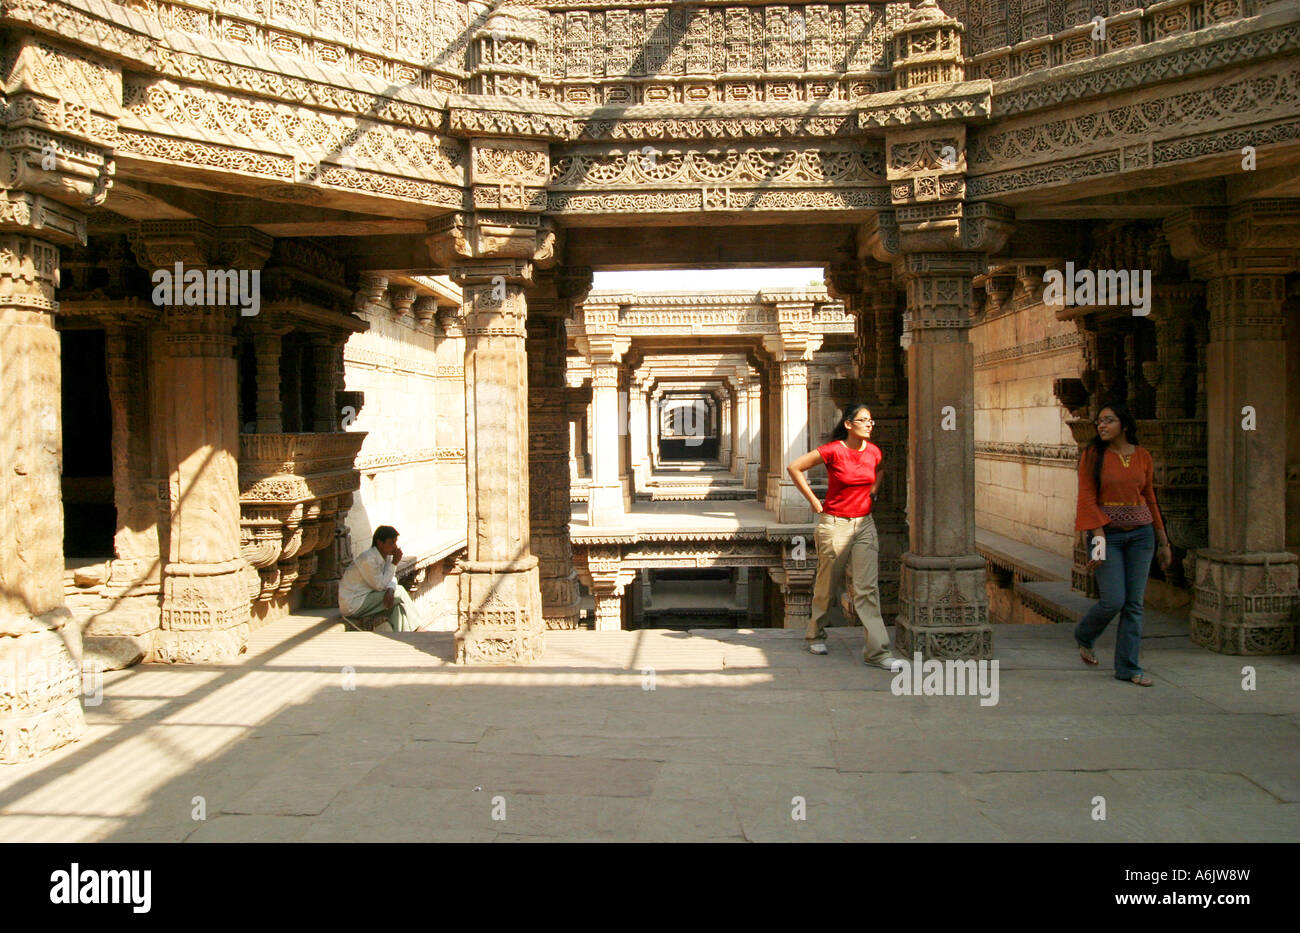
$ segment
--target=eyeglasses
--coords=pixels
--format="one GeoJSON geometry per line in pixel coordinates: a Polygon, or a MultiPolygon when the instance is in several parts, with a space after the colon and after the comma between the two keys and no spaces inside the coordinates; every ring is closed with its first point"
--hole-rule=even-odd
{"type": "Polygon", "coordinates": [[[1098,425],[1107,424],[1115,424],[1119,423],[1119,419],[1112,417],[1097,419],[1097,421],[1094,423],[1098,425]]]}

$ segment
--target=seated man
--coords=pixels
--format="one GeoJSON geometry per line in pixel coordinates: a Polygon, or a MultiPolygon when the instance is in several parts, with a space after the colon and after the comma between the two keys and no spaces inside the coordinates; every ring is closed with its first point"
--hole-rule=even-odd
{"type": "Polygon", "coordinates": [[[378,613],[381,609],[389,611],[389,622],[394,632],[417,631],[419,623],[414,604],[407,590],[396,582],[396,567],[403,555],[397,544],[398,532],[392,526],[380,525],[372,535],[372,546],[356,557],[344,573],[339,584],[339,605],[343,616],[354,619],[378,613]]]}

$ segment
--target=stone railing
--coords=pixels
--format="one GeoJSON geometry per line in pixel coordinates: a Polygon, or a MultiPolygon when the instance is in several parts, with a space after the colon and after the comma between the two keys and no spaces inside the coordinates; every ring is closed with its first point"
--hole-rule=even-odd
{"type": "Polygon", "coordinates": [[[346,559],[346,535],[339,532],[361,479],[353,464],[367,433],[361,432],[242,435],[239,465],[242,554],[257,571],[260,585],[255,608],[259,617],[287,609],[290,592],[311,585],[305,598],[308,605],[329,606],[337,602],[337,583],[346,559]]]}

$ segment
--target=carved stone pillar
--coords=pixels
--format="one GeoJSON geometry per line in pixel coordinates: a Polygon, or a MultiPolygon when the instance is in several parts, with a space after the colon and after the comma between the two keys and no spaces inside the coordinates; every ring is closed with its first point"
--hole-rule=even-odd
{"type": "Polygon", "coordinates": [[[335,394],[341,386],[342,377],[341,360],[341,342],[339,337],[315,334],[311,337],[311,348],[314,376],[314,387],[312,421],[312,431],[318,433],[330,433],[337,430],[338,414],[335,394]]]}
{"type": "Polygon", "coordinates": [[[651,391],[648,415],[650,424],[650,456],[651,470],[658,469],[660,464],[660,437],[663,390],[659,387],[651,391]]]}
{"type": "Polygon", "coordinates": [[[3,38],[4,133],[0,187],[0,380],[6,412],[0,431],[0,764],[30,760],[77,739],[85,728],[80,699],[80,632],[64,604],[61,479],[62,438],[60,341],[53,322],[59,273],[59,247],[86,243],[85,208],[103,203],[113,178],[112,142],[122,94],[121,67],[60,44],[56,36],[25,33],[8,27],[3,38]]]}
{"type": "Polygon", "coordinates": [[[719,423],[719,448],[718,459],[724,468],[730,470],[732,459],[732,407],[729,389],[725,385],[720,395],[718,407],[719,423]]]}
{"type": "Polygon", "coordinates": [[[464,298],[466,349],[464,372],[466,399],[466,447],[468,512],[468,555],[462,566],[456,658],[461,663],[529,663],[541,656],[544,621],[541,602],[538,559],[531,551],[529,472],[518,467],[528,461],[528,376],[525,344],[527,307],[524,288],[532,276],[531,264],[515,260],[484,261],[454,266],[452,276],[461,285],[464,298]]]}
{"type": "Polygon", "coordinates": [[[894,404],[898,391],[896,372],[899,347],[897,331],[897,290],[890,271],[886,266],[876,269],[868,280],[871,288],[870,297],[872,316],[874,323],[874,334],[871,343],[875,352],[873,388],[876,402],[882,406],[890,406],[894,404]]]}
{"type": "Polygon", "coordinates": [[[777,301],[779,335],[764,338],[764,346],[777,362],[780,389],[776,415],[772,419],[774,446],[771,459],[774,476],[769,482],[768,508],[776,512],[778,521],[784,523],[812,521],[811,508],[786,472],[790,463],[809,450],[808,421],[808,362],[822,343],[822,335],[811,330],[814,303],[793,298],[777,301]]]}
{"type": "Polygon", "coordinates": [[[770,362],[764,361],[759,364],[758,376],[756,380],[759,396],[757,425],[754,435],[758,447],[757,468],[755,479],[756,499],[767,508],[768,482],[770,471],[770,460],[773,431],[770,421],[771,417],[773,388],[772,366],[770,362]]]}
{"type": "Polygon", "coordinates": [[[1285,276],[1300,269],[1300,201],[1251,201],[1228,209],[1182,210],[1164,222],[1175,256],[1189,259],[1192,275],[1205,279],[1210,328],[1206,356],[1209,546],[1197,552],[1191,619],[1192,642],[1229,654],[1277,654],[1297,651],[1297,557],[1285,549],[1286,440],[1288,415],[1286,395],[1285,276]]]}
{"type": "Polygon", "coordinates": [[[620,546],[592,546],[587,549],[585,582],[589,580],[595,608],[594,631],[618,631],[623,629],[623,595],[626,585],[636,578],[637,570],[623,568],[620,546]]]}
{"type": "MultiPolygon", "coordinates": [[[[162,367],[163,424],[168,468],[169,526],[166,532],[167,563],[164,568],[161,631],[156,635],[154,658],[163,661],[201,663],[233,657],[244,650],[250,622],[250,567],[241,555],[238,470],[239,440],[234,324],[239,312],[235,307],[211,303],[175,303],[181,292],[175,288],[172,303],[163,302],[166,356],[162,367]]],[[[272,239],[251,229],[215,228],[199,221],[143,222],[133,243],[138,258],[150,271],[170,275],[178,262],[186,270],[246,273],[260,269],[271,251],[272,239]]]]}
{"type": "Polygon", "coordinates": [[[592,360],[593,400],[592,404],[593,422],[592,430],[593,446],[592,480],[589,486],[589,520],[592,525],[621,523],[624,515],[622,485],[619,479],[620,411],[618,392],[619,370],[617,359],[601,359],[597,357],[592,360]]]}
{"type": "Polygon", "coordinates": [[[759,373],[751,371],[747,379],[747,409],[746,416],[748,428],[749,451],[744,479],[746,488],[757,488],[759,483],[759,475],[762,462],[762,447],[764,436],[762,412],[762,379],[759,373]]]}
{"type": "Polygon", "coordinates": [[[1156,388],[1155,415],[1159,421],[1190,418],[1193,407],[1187,403],[1194,399],[1196,375],[1194,360],[1188,359],[1186,334],[1203,305],[1203,288],[1198,282],[1181,283],[1160,283],[1156,285],[1150,318],[1155,328],[1157,344],[1157,360],[1154,366],[1148,366],[1149,380],[1156,388]]]}
{"type": "Polygon", "coordinates": [[[780,362],[769,362],[767,366],[767,403],[764,422],[766,485],[764,500],[765,509],[776,514],[779,508],[781,472],[784,460],[782,451],[784,407],[783,403],[782,368],[780,362]]]}
{"type": "Polygon", "coordinates": [[[60,344],[53,322],[58,266],[57,242],[16,233],[13,219],[21,207],[57,212],[63,230],[48,230],[62,242],[84,241],[84,220],[39,196],[0,190],[4,233],[0,233],[0,342],[4,349],[4,365],[0,367],[0,386],[9,409],[0,433],[0,763],[27,761],[78,738],[85,728],[81,705],[79,629],[64,605],[61,489],[60,344]]]}
{"type": "Polygon", "coordinates": [[[569,532],[570,504],[569,466],[566,462],[570,428],[567,406],[569,391],[565,383],[566,320],[570,305],[553,277],[540,277],[537,288],[529,291],[527,360],[529,373],[529,449],[531,546],[538,559],[543,618],[548,629],[574,629],[579,627],[579,600],[569,532]]]}
{"type": "Polygon", "coordinates": [[[897,374],[901,350],[896,334],[897,288],[887,266],[873,266],[863,271],[862,280],[866,292],[857,300],[867,321],[859,321],[857,358],[860,366],[858,376],[859,396],[854,400],[868,405],[875,423],[870,440],[881,449],[883,456],[881,467],[883,478],[873,510],[879,545],[879,585],[882,616],[893,622],[899,611],[899,590],[902,557],[909,547],[908,517],[905,509],[908,503],[907,466],[909,439],[906,397],[899,398],[902,389],[897,374]]]}
{"type": "Polygon", "coordinates": [[[494,210],[485,214],[455,213],[430,222],[430,258],[461,285],[464,316],[467,507],[467,557],[462,563],[456,638],[458,662],[517,664],[538,660],[545,645],[538,559],[531,551],[530,488],[527,468],[529,445],[526,288],[533,284],[534,264],[544,269],[555,261],[555,234],[548,221],[528,212],[536,202],[534,187],[549,175],[547,144],[539,140],[472,139],[467,156],[473,203],[494,210]]]}
{"type": "Polygon", "coordinates": [[[281,343],[280,392],[283,430],[295,433],[305,431],[307,414],[303,411],[302,400],[302,376],[303,348],[298,335],[294,334],[281,343]]]}
{"type": "Polygon", "coordinates": [[[284,430],[281,397],[281,351],[282,339],[279,333],[263,330],[254,331],[253,339],[256,367],[256,427],[257,433],[280,433],[284,430]]]}
{"type": "MultiPolygon", "coordinates": [[[[816,561],[799,563],[811,563],[811,569],[786,566],[779,568],[769,568],[769,575],[778,588],[782,598],[780,617],[781,627],[799,631],[806,631],[811,615],[811,605],[816,561]]],[[[787,557],[785,564],[791,564],[787,557]]]]}
{"type": "Polygon", "coordinates": [[[646,490],[649,477],[649,438],[650,430],[645,381],[633,377],[629,384],[628,425],[634,493],[646,490]]]}
{"type": "Polygon", "coordinates": [[[982,258],[971,253],[915,253],[904,256],[900,266],[906,289],[909,320],[907,333],[908,421],[911,432],[908,472],[909,549],[902,559],[895,651],[905,658],[917,652],[928,658],[988,658],[992,650],[992,630],[988,621],[984,560],[975,552],[974,513],[973,351],[968,337],[973,301],[972,278],[981,271],[982,258]]]}
{"type": "Polygon", "coordinates": [[[110,601],[107,608],[97,612],[82,625],[83,662],[101,664],[104,669],[119,669],[152,654],[154,634],[159,628],[159,594],[161,590],[161,557],[159,549],[157,483],[151,479],[151,435],[148,410],[147,345],[143,330],[123,324],[110,324],[106,329],[106,362],[112,422],[113,489],[117,520],[109,578],[100,592],[110,601]]]}
{"type": "Polygon", "coordinates": [[[592,438],[593,446],[592,477],[589,485],[588,518],[591,525],[621,524],[625,513],[620,468],[622,437],[626,429],[623,410],[620,404],[620,363],[630,344],[628,339],[617,335],[618,305],[587,301],[582,310],[584,333],[577,341],[578,347],[588,360],[592,375],[592,438]]]}

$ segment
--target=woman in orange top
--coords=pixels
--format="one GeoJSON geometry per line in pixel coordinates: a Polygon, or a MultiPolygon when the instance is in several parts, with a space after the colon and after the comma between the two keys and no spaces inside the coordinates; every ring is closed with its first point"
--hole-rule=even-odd
{"type": "Polygon", "coordinates": [[[1083,661],[1090,666],[1099,663],[1092,649],[1095,641],[1118,611],[1120,619],[1115,648],[1115,677],[1148,688],[1153,682],[1138,666],[1145,590],[1153,552],[1157,551],[1161,567],[1167,571],[1172,562],[1172,553],[1157,505],[1153,487],[1153,462],[1149,452],[1137,445],[1137,424],[1124,403],[1116,403],[1102,408],[1096,422],[1097,436],[1081,458],[1079,473],[1076,531],[1087,531],[1091,556],[1086,568],[1094,570],[1101,598],[1085,615],[1073,631],[1083,661]]]}

